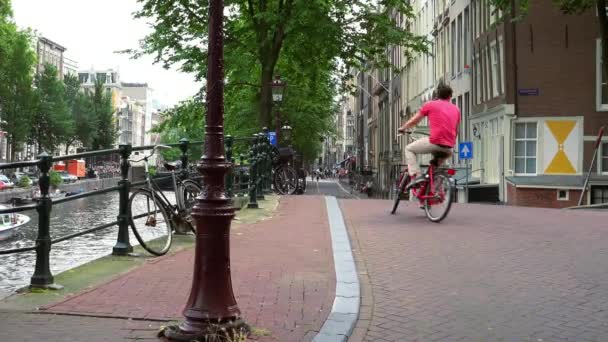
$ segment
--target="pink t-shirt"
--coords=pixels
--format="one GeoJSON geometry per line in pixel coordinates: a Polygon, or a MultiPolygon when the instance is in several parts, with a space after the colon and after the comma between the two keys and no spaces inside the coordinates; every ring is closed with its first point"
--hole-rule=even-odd
{"type": "Polygon", "coordinates": [[[427,102],[422,108],[420,113],[424,116],[428,116],[430,131],[430,141],[432,144],[453,147],[456,142],[457,130],[460,120],[460,112],[457,106],[456,106],[447,100],[435,100],[427,102]]]}

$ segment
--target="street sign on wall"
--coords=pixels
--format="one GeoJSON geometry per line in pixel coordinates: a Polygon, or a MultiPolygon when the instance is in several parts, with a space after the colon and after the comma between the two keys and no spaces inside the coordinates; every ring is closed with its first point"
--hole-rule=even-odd
{"type": "Polygon", "coordinates": [[[463,142],[459,144],[459,159],[462,160],[468,160],[473,158],[473,149],[472,142],[468,141],[470,142],[463,142]]]}

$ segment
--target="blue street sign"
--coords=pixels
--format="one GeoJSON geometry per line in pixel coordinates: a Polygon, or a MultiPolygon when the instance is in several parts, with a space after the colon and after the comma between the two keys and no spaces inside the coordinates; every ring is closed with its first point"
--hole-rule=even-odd
{"type": "Polygon", "coordinates": [[[459,159],[464,160],[472,159],[473,157],[473,149],[472,142],[468,141],[470,142],[463,142],[459,144],[459,159]]]}
{"type": "Polygon", "coordinates": [[[268,137],[271,145],[276,146],[277,146],[276,132],[268,132],[268,137]]]}

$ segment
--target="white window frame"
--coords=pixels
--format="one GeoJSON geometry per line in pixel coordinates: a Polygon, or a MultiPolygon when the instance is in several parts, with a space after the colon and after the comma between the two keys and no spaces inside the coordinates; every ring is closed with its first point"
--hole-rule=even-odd
{"type": "Polygon", "coordinates": [[[602,102],[602,69],[601,71],[602,66],[601,59],[602,61],[601,55],[602,57],[601,40],[596,38],[596,107],[597,111],[608,111],[608,103],[604,104],[602,102]]]}
{"type": "Polygon", "coordinates": [[[557,189],[556,193],[556,197],[558,201],[569,201],[569,194],[570,194],[569,190],[565,189],[557,189]],[[560,194],[561,191],[565,192],[565,197],[561,197],[560,194]]]}
{"type": "Polygon", "coordinates": [[[499,87],[498,80],[499,67],[497,58],[496,47],[496,41],[492,41],[490,45],[489,54],[490,69],[492,78],[491,82],[491,90],[492,98],[496,98],[500,94],[498,87],[499,87]]]}
{"type": "MultiPolygon", "coordinates": [[[[607,171],[603,171],[604,167],[604,163],[605,161],[603,156],[604,148],[608,146],[608,141],[601,141],[600,144],[598,151],[597,150],[598,156],[598,164],[599,168],[598,173],[602,175],[608,175],[608,169],[607,171]]],[[[606,157],[606,163],[608,163],[608,157],[606,157]]]]}
{"type": "MultiPolygon", "coordinates": [[[[519,176],[534,176],[538,175],[539,163],[539,121],[521,121],[517,122],[514,122],[513,125],[512,155],[514,175],[519,176]],[[516,146],[516,141],[522,141],[526,142],[531,141],[536,141],[536,149],[534,159],[536,160],[534,173],[517,173],[516,162],[517,159],[521,159],[523,157],[524,161],[530,159],[527,155],[521,156],[516,156],[517,151],[516,146]],[[536,138],[517,138],[517,124],[529,125],[527,124],[536,124],[536,138]]],[[[526,126],[525,132],[527,132],[527,128],[526,126]]],[[[524,165],[524,169],[526,169],[526,165],[524,165]]]]}

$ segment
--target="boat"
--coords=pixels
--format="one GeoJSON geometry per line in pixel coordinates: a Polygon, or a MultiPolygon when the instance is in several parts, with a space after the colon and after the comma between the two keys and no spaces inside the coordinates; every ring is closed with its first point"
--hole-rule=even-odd
{"type": "MultiPolygon", "coordinates": [[[[17,231],[18,228],[26,224],[30,221],[30,217],[22,214],[14,213],[8,214],[0,214],[0,241],[6,240],[13,236],[17,231]]],[[[0,204],[0,209],[7,209],[11,207],[8,207],[0,204]]]]}

